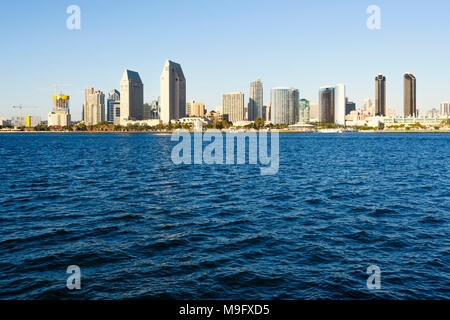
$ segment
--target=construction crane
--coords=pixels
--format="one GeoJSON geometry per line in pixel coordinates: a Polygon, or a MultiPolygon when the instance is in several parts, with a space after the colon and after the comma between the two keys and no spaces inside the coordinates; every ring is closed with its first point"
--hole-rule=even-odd
{"type": "Polygon", "coordinates": [[[19,127],[22,127],[22,112],[23,108],[37,108],[35,107],[23,106],[21,103],[20,105],[14,106],[12,107],[15,109],[19,109],[19,127]]]}

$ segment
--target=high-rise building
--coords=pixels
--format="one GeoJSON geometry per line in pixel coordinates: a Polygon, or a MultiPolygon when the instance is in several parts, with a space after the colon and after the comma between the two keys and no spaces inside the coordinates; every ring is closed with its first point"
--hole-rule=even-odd
{"type": "Polygon", "coordinates": [[[331,87],[325,87],[320,89],[319,94],[319,123],[335,123],[335,88],[331,87]]]}
{"type": "Polygon", "coordinates": [[[223,95],[222,100],[223,114],[228,116],[229,121],[233,123],[244,120],[244,94],[241,92],[231,92],[223,95]]]}
{"type": "Polygon", "coordinates": [[[321,87],[319,91],[319,123],[331,123],[339,125],[345,125],[346,97],[345,91],[345,87],[343,84],[339,84],[334,86],[321,87]]]}
{"type": "Polygon", "coordinates": [[[386,114],[386,77],[382,74],[378,74],[376,78],[375,79],[375,115],[378,116],[385,116],[386,114]]]}
{"type": "Polygon", "coordinates": [[[299,101],[299,92],[297,89],[286,87],[279,87],[271,89],[271,122],[276,125],[279,124],[285,125],[294,124],[298,121],[299,101]]]}
{"type": "Polygon", "coordinates": [[[356,110],[356,104],[348,99],[347,97],[346,99],[346,108],[345,113],[346,115],[350,114],[351,111],[356,110]]]}
{"type": "Polygon", "coordinates": [[[406,73],[404,76],[404,115],[405,117],[412,116],[417,116],[416,95],[416,77],[411,73],[406,73]]]}
{"type": "Polygon", "coordinates": [[[249,93],[248,116],[248,121],[254,121],[257,117],[262,118],[263,116],[263,85],[260,79],[257,79],[251,83],[249,93]]]}
{"type": "Polygon", "coordinates": [[[114,89],[108,93],[107,106],[107,122],[112,123],[114,123],[114,114],[115,106],[118,105],[120,106],[120,94],[118,90],[114,89]]]}
{"type": "Polygon", "coordinates": [[[128,70],[126,69],[120,82],[120,115],[121,123],[125,123],[130,120],[134,121],[139,120],[143,120],[143,107],[144,103],[143,92],[143,84],[139,75],[137,72],[128,70]]]}
{"type": "Polygon", "coordinates": [[[83,120],[86,125],[94,125],[99,123],[105,121],[105,96],[103,92],[99,91],[94,91],[94,87],[88,87],[85,89],[84,110],[84,118],[83,120]]]}
{"type": "Polygon", "coordinates": [[[301,99],[299,102],[299,117],[298,122],[302,123],[306,123],[310,122],[310,100],[305,99],[301,99]]]}
{"type": "Polygon", "coordinates": [[[440,114],[443,116],[450,116],[450,102],[443,102],[442,104],[441,102],[440,109],[440,114]]]}
{"type": "Polygon", "coordinates": [[[160,80],[160,95],[161,119],[164,123],[168,123],[173,120],[177,120],[186,116],[186,80],[181,67],[180,64],[167,60],[165,63],[160,80]]]}

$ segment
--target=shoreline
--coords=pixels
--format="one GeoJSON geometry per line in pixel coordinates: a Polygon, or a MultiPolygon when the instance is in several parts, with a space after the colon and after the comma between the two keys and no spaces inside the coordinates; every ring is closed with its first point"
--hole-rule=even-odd
{"type": "MultiPolygon", "coordinates": [[[[171,131],[109,131],[0,131],[0,133],[17,133],[36,134],[40,133],[55,134],[55,133],[60,134],[140,134],[145,133],[166,135],[176,132],[175,130],[171,131]]],[[[340,133],[321,133],[327,135],[335,135],[353,133],[450,133],[450,129],[446,129],[442,130],[404,130],[400,131],[394,130],[363,130],[340,133]]],[[[303,134],[320,133],[319,131],[303,131],[287,130],[279,129],[278,133],[299,133],[303,134]]],[[[227,131],[210,131],[216,133],[227,133],[227,131]]],[[[240,132],[236,131],[234,133],[248,133],[248,131],[244,131],[240,132]]],[[[193,131],[189,131],[189,133],[194,133],[193,131]]],[[[208,131],[203,131],[204,133],[208,131]]],[[[269,133],[271,131],[266,131],[269,133]]]]}

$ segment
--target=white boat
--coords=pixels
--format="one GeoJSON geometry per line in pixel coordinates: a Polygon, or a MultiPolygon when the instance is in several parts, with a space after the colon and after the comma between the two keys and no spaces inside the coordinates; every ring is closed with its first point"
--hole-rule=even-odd
{"type": "Polygon", "coordinates": [[[340,128],[331,128],[329,129],[325,129],[317,130],[321,133],[343,133],[345,132],[344,129],[340,128]]]}

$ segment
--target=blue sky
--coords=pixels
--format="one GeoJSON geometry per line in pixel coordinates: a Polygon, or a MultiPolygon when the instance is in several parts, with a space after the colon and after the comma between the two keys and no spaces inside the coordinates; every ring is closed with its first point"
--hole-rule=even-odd
{"type": "Polygon", "coordinates": [[[317,102],[319,86],[341,83],[346,84],[347,96],[359,105],[366,98],[374,98],[374,78],[379,72],[387,76],[387,106],[401,113],[403,102],[403,73],[412,72],[417,76],[418,107],[423,110],[438,107],[440,102],[450,100],[450,36],[449,1],[375,0],[269,1],[263,0],[219,1],[213,0],[159,1],[69,0],[24,0],[19,1],[2,1],[0,5],[1,69],[0,85],[1,89],[0,118],[17,114],[10,106],[20,104],[33,108],[24,109],[26,114],[46,116],[51,107],[52,83],[72,84],[63,91],[71,96],[72,119],[80,120],[84,87],[90,85],[105,92],[118,87],[124,68],[138,71],[144,83],[144,96],[146,102],[159,95],[159,79],[165,59],[169,59],[181,63],[187,80],[187,98],[205,102],[209,110],[221,104],[221,94],[230,91],[243,91],[248,98],[249,83],[259,77],[264,83],[265,101],[269,101],[270,87],[291,86],[299,89],[301,97],[317,102]],[[81,7],[81,30],[71,31],[66,28],[67,7],[73,4],[81,7]],[[373,4],[381,7],[381,30],[369,30],[366,26],[368,6],[373,4]]]}

